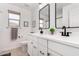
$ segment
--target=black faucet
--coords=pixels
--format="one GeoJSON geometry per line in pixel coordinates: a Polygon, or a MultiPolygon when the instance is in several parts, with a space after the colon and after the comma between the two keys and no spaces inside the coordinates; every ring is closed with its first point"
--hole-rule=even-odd
{"type": "Polygon", "coordinates": [[[66,36],[66,27],[64,26],[61,28],[64,29],[63,36],[66,36]]]}
{"type": "Polygon", "coordinates": [[[67,32],[66,30],[66,26],[64,26],[61,28],[65,31],[61,32],[62,34],[62,36],[70,36],[68,35],[72,32],[67,32]]]}

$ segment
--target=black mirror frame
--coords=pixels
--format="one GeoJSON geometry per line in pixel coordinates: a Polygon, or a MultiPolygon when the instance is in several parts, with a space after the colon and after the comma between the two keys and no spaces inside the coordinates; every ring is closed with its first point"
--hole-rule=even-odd
{"type": "Polygon", "coordinates": [[[39,29],[41,29],[40,26],[40,11],[46,7],[48,6],[48,17],[49,23],[48,28],[41,28],[44,29],[49,29],[50,27],[50,4],[45,5],[43,8],[42,7],[39,11],[39,29]]]}

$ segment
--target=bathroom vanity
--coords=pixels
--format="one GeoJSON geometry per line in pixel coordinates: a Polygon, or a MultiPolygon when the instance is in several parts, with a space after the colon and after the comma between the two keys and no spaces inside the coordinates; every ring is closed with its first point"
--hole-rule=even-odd
{"type": "Polygon", "coordinates": [[[60,35],[55,34],[57,35],[45,34],[33,33],[35,34],[28,34],[29,36],[28,51],[28,52],[31,56],[35,56],[33,55],[38,56],[79,56],[79,41],[77,36],[75,37],[76,36],[71,37],[73,36],[68,37],[64,37],[60,35]]]}
{"type": "MultiPolygon", "coordinates": [[[[53,35],[49,34],[44,34],[36,33],[32,33],[28,34],[28,41],[29,39],[28,46],[28,51],[29,55],[35,56],[33,55],[38,56],[79,56],[79,34],[75,35],[74,33],[72,36],[72,33],[69,37],[65,36],[61,36],[59,33],[58,35],[59,31],[58,33],[53,35]]],[[[70,31],[68,32],[72,31],[70,32],[79,32],[79,29],[78,30],[78,31],[74,28],[79,28],[79,22],[78,18],[79,20],[79,11],[78,13],[79,8],[79,4],[74,4],[70,3],[66,4],[60,3],[62,4],[55,4],[55,12],[54,10],[55,14],[55,27],[57,30],[62,28],[62,26],[66,26],[66,28],[70,31]],[[60,12],[62,13],[59,13],[60,12]],[[72,29],[74,30],[71,30],[72,29]]],[[[44,27],[43,29],[45,29],[44,27]]],[[[40,20],[40,17],[39,18],[40,20]]]]}

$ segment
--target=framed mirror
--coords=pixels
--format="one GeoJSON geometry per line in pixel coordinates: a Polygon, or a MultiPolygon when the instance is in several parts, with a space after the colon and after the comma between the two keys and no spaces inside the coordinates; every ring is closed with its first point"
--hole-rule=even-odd
{"type": "Polygon", "coordinates": [[[55,3],[55,26],[57,29],[61,29],[63,27],[61,26],[66,26],[66,28],[79,28],[79,11],[78,13],[79,9],[79,3],[55,3]]]}
{"type": "Polygon", "coordinates": [[[55,3],[55,26],[57,29],[61,29],[64,25],[65,26],[68,28],[70,27],[69,24],[69,17],[68,10],[65,8],[71,4],[69,3],[55,3]]]}
{"type": "Polygon", "coordinates": [[[46,29],[50,28],[50,5],[48,4],[44,6],[44,7],[39,10],[39,29],[46,29]]]}

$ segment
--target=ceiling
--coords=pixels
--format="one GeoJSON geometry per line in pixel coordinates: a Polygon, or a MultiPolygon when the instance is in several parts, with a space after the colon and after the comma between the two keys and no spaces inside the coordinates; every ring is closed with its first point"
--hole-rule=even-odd
{"type": "MultiPolygon", "coordinates": [[[[42,3],[38,4],[40,3],[10,3],[13,5],[23,8],[27,8],[28,10],[28,8],[32,10],[34,10],[34,9],[39,7],[37,6],[42,6],[40,8],[46,5],[44,3],[40,4],[42,3]]],[[[56,3],[56,10],[57,14],[62,14],[62,8],[72,3],[56,3]]],[[[46,14],[46,11],[43,11],[44,15],[46,14]]]]}
{"type": "Polygon", "coordinates": [[[13,5],[23,8],[28,8],[33,9],[37,7],[38,5],[38,3],[10,3],[13,5]]]}

